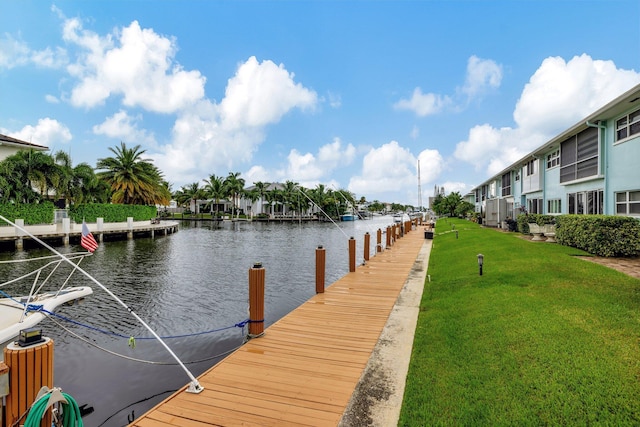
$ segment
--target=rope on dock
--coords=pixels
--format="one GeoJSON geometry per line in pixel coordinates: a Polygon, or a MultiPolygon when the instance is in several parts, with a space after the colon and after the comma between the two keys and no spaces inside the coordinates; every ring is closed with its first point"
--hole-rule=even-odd
{"type": "MultiPolygon", "coordinates": [[[[89,345],[114,356],[122,358],[131,361],[154,365],[174,366],[179,364],[176,362],[162,362],[140,359],[118,353],[103,347],[79,335],[66,327],[55,319],[50,318],[51,321],[71,335],[75,337],[89,345]]],[[[235,347],[227,351],[205,358],[193,361],[183,362],[185,364],[195,364],[211,360],[225,356],[233,352],[244,345],[244,340],[241,345],[235,347]]]]}

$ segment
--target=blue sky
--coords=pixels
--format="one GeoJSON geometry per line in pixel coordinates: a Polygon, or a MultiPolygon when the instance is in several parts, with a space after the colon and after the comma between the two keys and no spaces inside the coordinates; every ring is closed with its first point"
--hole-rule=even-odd
{"type": "Polygon", "coordinates": [[[74,163],[86,162],[95,167],[97,159],[111,155],[109,147],[140,144],[176,190],[183,185],[238,171],[247,182],[292,180],[312,189],[321,182],[330,188],[345,188],[369,200],[418,204],[417,164],[419,160],[423,200],[432,195],[435,185],[464,193],[640,82],[640,2],[621,0],[597,1],[153,1],[1,1],[0,10],[0,133],[70,153],[74,163]]]}

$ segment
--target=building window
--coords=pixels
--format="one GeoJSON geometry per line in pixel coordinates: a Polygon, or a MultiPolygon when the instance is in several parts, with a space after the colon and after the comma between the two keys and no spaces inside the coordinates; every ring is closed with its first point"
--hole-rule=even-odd
{"type": "Polygon", "coordinates": [[[530,176],[535,174],[536,172],[536,161],[535,159],[530,161],[525,165],[524,171],[525,169],[525,176],[530,176]]]}
{"type": "Polygon", "coordinates": [[[560,180],[561,183],[572,181],[597,175],[599,163],[598,128],[592,128],[590,127],[574,136],[561,143],[560,163],[561,161],[560,180]]]}
{"type": "Polygon", "coordinates": [[[561,199],[552,199],[547,201],[547,213],[550,214],[560,214],[561,212],[561,199]]]}
{"type": "Polygon", "coordinates": [[[477,204],[480,200],[480,191],[481,190],[477,189],[475,191],[475,201],[477,204]]]}
{"type": "Polygon", "coordinates": [[[551,169],[551,168],[559,166],[560,162],[560,150],[558,149],[548,155],[547,156],[547,169],[551,169]]]}
{"type": "Polygon", "coordinates": [[[595,191],[590,191],[574,193],[568,193],[568,214],[603,214],[603,190],[593,190],[595,191]]]}
{"type": "Polygon", "coordinates": [[[543,209],[543,199],[528,199],[527,201],[528,213],[535,214],[542,214],[543,212],[542,207],[543,209]]]}
{"type": "Polygon", "coordinates": [[[511,195],[511,173],[509,172],[502,175],[502,195],[503,197],[511,195]]]}
{"type": "Polygon", "coordinates": [[[625,139],[634,135],[640,133],[640,109],[639,109],[621,118],[616,121],[616,142],[625,139]]]}
{"type": "Polygon", "coordinates": [[[634,191],[628,191],[615,193],[616,201],[616,215],[640,215],[640,190],[636,190],[634,191]]]}

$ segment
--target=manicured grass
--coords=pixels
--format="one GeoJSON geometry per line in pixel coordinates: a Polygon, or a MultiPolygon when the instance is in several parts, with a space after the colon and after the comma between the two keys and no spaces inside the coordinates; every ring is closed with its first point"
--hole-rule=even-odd
{"type": "Polygon", "coordinates": [[[427,270],[432,280],[425,284],[399,426],[461,425],[476,426],[518,425],[640,425],[640,281],[613,270],[575,257],[586,253],[556,244],[523,240],[517,233],[504,233],[461,220],[439,220],[427,270]],[[478,274],[477,253],[485,254],[483,277],[478,274]],[[453,233],[443,233],[453,226],[458,230],[459,238],[453,233]]]}

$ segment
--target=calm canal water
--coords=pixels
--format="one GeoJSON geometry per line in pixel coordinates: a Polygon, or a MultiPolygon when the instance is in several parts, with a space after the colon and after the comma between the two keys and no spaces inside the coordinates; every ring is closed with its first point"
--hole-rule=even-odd
{"type": "MultiPolygon", "coordinates": [[[[393,217],[387,216],[369,220],[339,223],[339,227],[331,223],[181,223],[179,232],[167,236],[103,243],[93,256],[85,259],[80,266],[120,298],[161,336],[189,335],[209,331],[217,332],[178,338],[168,338],[166,342],[196,377],[240,345],[247,330],[232,326],[248,317],[248,271],[255,262],[261,262],[266,270],[265,297],[265,328],[310,298],[315,292],[315,249],[319,244],[326,248],[326,281],[327,287],[348,272],[348,238],[352,236],[357,240],[357,264],[363,263],[364,233],[371,233],[371,255],[375,251],[376,230],[393,224],[393,217]]],[[[55,341],[55,384],[74,397],[78,404],[93,408],[93,412],[83,417],[86,426],[125,426],[189,381],[188,377],[158,342],[139,338],[151,336],[126,310],[92,282],[80,275],[74,275],[74,284],[91,286],[95,291],[83,304],[58,309],[60,315],[110,333],[106,334],[69,322],[47,320],[41,324],[45,333],[55,341]],[[112,335],[137,336],[135,348],[129,347],[127,338],[112,335]],[[156,364],[144,363],[133,359],[156,362],[156,364]]],[[[12,255],[33,257],[47,254],[39,249],[12,255]]],[[[78,251],[78,247],[56,248],[62,252],[78,251]]]]}

